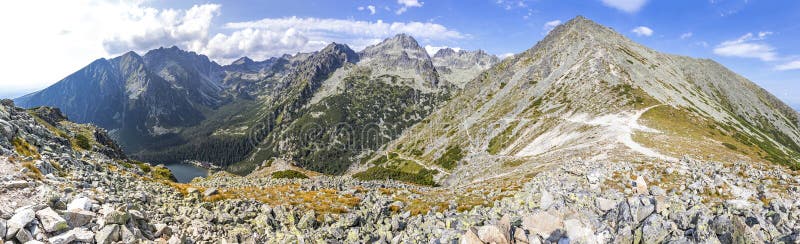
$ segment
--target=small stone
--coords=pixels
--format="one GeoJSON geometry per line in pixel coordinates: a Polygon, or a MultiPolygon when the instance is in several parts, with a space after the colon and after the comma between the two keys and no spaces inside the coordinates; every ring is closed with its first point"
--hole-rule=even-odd
{"type": "Polygon", "coordinates": [[[542,210],[546,210],[552,206],[554,202],[553,196],[547,191],[543,189],[542,190],[540,201],[539,203],[542,210]]]}
{"type": "Polygon", "coordinates": [[[569,219],[564,222],[565,229],[570,240],[577,243],[588,243],[595,239],[593,233],[595,232],[576,219],[569,219]]]}
{"type": "Polygon", "coordinates": [[[218,189],[216,188],[209,188],[203,192],[203,194],[206,198],[207,197],[214,195],[218,193],[218,189]]]}
{"type": "Polygon", "coordinates": [[[68,228],[69,226],[64,218],[63,218],[57,213],[49,207],[46,208],[38,211],[37,210],[36,215],[40,221],[46,232],[51,233],[60,231],[68,228]]]}
{"type": "Polygon", "coordinates": [[[647,183],[644,178],[643,176],[637,176],[637,178],[634,182],[634,192],[637,194],[647,194],[649,193],[647,183]]]}
{"type": "Polygon", "coordinates": [[[514,243],[521,244],[527,244],[528,242],[528,238],[523,229],[519,227],[514,227],[513,237],[514,239],[514,243]]]}

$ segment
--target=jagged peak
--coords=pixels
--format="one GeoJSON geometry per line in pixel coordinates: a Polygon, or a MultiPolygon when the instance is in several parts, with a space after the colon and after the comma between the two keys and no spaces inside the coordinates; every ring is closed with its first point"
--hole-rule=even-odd
{"type": "Polygon", "coordinates": [[[407,34],[401,33],[389,38],[384,39],[383,41],[377,44],[367,47],[364,51],[376,48],[385,47],[399,47],[403,49],[422,50],[424,51],[417,41],[411,36],[407,34]]]}
{"type": "Polygon", "coordinates": [[[320,53],[324,54],[329,53],[337,53],[344,54],[349,62],[353,62],[354,63],[358,61],[358,54],[347,45],[345,44],[341,44],[333,42],[329,44],[318,53],[320,53]]]}
{"type": "Polygon", "coordinates": [[[254,63],[254,61],[248,57],[244,56],[232,62],[231,65],[244,65],[254,63]]]}
{"type": "MultiPolygon", "coordinates": [[[[443,48],[437,51],[433,56],[435,58],[440,58],[455,55],[456,53],[454,49],[447,47],[448,48],[443,48]]],[[[461,51],[463,51],[462,49],[461,51]]]]}

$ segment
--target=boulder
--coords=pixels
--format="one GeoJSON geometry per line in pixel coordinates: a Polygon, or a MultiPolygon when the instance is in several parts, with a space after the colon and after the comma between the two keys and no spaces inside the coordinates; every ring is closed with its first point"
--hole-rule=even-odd
{"type": "Polygon", "coordinates": [[[72,209],[74,210],[67,211],[64,216],[66,221],[69,226],[74,227],[80,227],[85,225],[91,222],[95,217],[95,213],[88,211],[80,209],[72,209]]]}
{"type": "Polygon", "coordinates": [[[155,225],[154,226],[156,231],[154,235],[154,237],[158,238],[159,237],[168,237],[172,236],[172,232],[173,233],[171,228],[165,224],[157,224],[155,225]]]}
{"type": "Polygon", "coordinates": [[[569,219],[564,222],[564,227],[566,231],[567,235],[571,241],[578,243],[589,243],[593,240],[598,239],[594,237],[594,231],[590,228],[586,226],[580,221],[576,219],[569,219]]]}
{"type": "Polygon", "coordinates": [[[547,212],[538,212],[531,215],[522,218],[522,228],[540,236],[547,239],[557,230],[562,229],[564,224],[562,218],[559,216],[554,215],[547,212]]]}
{"type": "Polygon", "coordinates": [[[104,217],[104,224],[108,225],[111,224],[118,224],[122,225],[126,224],[130,216],[128,213],[116,210],[107,213],[104,217]]]}
{"type": "Polygon", "coordinates": [[[88,230],[76,228],[59,235],[55,236],[49,238],[49,242],[53,244],[65,244],[74,242],[91,243],[94,241],[94,233],[88,230]]]}
{"type": "Polygon", "coordinates": [[[2,239],[6,236],[6,232],[7,228],[6,221],[5,219],[0,218],[0,239],[2,239]]]}
{"type": "Polygon", "coordinates": [[[91,210],[92,204],[90,199],[86,197],[81,197],[74,199],[67,205],[67,209],[68,211],[73,210],[91,210]]]}
{"type": "Polygon", "coordinates": [[[26,208],[16,212],[12,217],[12,218],[8,220],[6,224],[7,226],[6,239],[9,239],[15,235],[18,231],[22,229],[32,221],[34,220],[35,216],[35,212],[31,208],[26,208]]]}
{"type": "Polygon", "coordinates": [[[57,213],[49,207],[46,208],[38,211],[37,210],[36,215],[44,228],[45,231],[49,233],[56,232],[63,230],[68,228],[69,226],[64,218],[63,218],[57,213]]]}
{"type": "Polygon", "coordinates": [[[34,240],[33,236],[27,229],[23,228],[20,228],[16,233],[15,237],[19,243],[26,243],[30,241],[34,240]]]}
{"type": "Polygon", "coordinates": [[[119,225],[113,224],[109,224],[111,225],[107,225],[97,232],[96,232],[94,237],[97,244],[109,244],[120,240],[119,227],[119,225]]]}
{"type": "Polygon", "coordinates": [[[495,225],[486,225],[478,228],[477,234],[480,240],[486,243],[507,244],[511,242],[508,238],[508,233],[504,232],[503,227],[495,225]]]}
{"type": "Polygon", "coordinates": [[[459,243],[462,244],[483,244],[483,242],[480,238],[477,233],[478,231],[474,228],[468,228],[466,232],[461,236],[459,243]]]}
{"type": "Polygon", "coordinates": [[[617,207],[617,202],[613,200],[605,199],[606,198],[597,197],[595,201],[598,208],[599,209],[604,212],[610,211],[611,210],[617,207]]]}

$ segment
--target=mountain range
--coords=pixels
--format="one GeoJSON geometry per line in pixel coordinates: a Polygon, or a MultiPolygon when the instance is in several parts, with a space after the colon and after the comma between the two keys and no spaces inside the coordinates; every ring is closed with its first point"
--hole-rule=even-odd
{"type": "Polygon", "coordinates": [[[155,49],[142,56],[132,52],[109,60],[99,59],[49,88],[16,100],[29,109],[18,108],[13,100],[0,101],[0,242],[97,243],[139,242],[176,243],[517,243],[800,243],[800,173],[800,114],[758,86],[713,61],[660,53],[638,44],[612,30],[579,16],[555,28],[530,49],[502,60],[481,51],[441,50],[430,57],[412,37],[400,34],[357,52],[335,42],[316,52],[280,56],[257,62],[244,56],[228,65],[219,65],[204,56],[174,48],[155,49]],[[177,161],[208,167],[208,175],[177,183],[180,166],[177,161]],[[94,124],[75,124],[71,119],[94,124]]]}
{"type": "Polygon", "coordinates": [[[342,44],[333,43],[317,52],[289,55],[258,61],[243,57],[224,67],[201,55],[174,47],[151,50],[142,56],[131,52],[109,60],[99,59],[48,88],[16,99],[17,105],[25,107],[49,106],[58,107],[75,122],[92,123],[108,130],[134,158],[156,162],[173,162],[187,160],[209,161],[243,173],[276,158],[288,158],[305,167],[325,173],[340,174],[364,151],[376,150],[384,143],[395,138],[402,130],[424,118],[470,78],[498,61],[497,57],[481,51],[458,51],[443,49],[432,58],[411,36],[400,34],[357,52],[342,44]],[[348,133],[365,135],[344,142],[343,135],[335,135],[337,123],[349,125],[348,133]],[[325,148],[312,148],[308,141],[324,142],[325,148]],[[322,126],[320,133],[308,131],[308,126],[322,126]]]}
{"type": "Polygon", "coordinates": [[[800,134],[797,112],[758,86],[713,61],[659,53],[634,42],[608,28],[580,16],[558,27],[532,48],[503,60],[482,51],[456,51],[445,47],[431,57],[411,36],[400,34],[357,52],[342,44],[333,43],[319,51],[253,61],[245,56],[223,67],[204,56],[173,47],[151,50],[141,57],[132,51],[114,59],[100,59],[48,88],[14,100],[23,107],[55,106],[76,122],[90,122],[107,129],[134,158],[155,162],[194,160],[211,162],[243,174],[281,159],[307,169],[328,174],[352,174],[367,170],[373,173],[424,179],[430,182],[457,184],[473,175],[492,177],[500,173],[524,173],[527,164],[575,158],[626,160],[641,158],[674,160],[686,154],[716,160],[744,160],[767,161],[795,167],[800,156],[800,134]]]}

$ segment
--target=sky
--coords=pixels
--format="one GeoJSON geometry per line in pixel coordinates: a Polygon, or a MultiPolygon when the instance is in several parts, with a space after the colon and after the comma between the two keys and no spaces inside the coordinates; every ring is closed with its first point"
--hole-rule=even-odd
{"type": "Polygon", "coordinates": [[[714,60],[760,85],[795,108],[800,108],[800,28],[800,1],[794,0],[555,0],[327,0],[257,1],[253,0],[231,1],[118,1],[96,0],[56,1],[29,0],[4,3],[0,11],[0,31],[6,32],[0,40],[0,97],[14,97],[45,88],[99,58],[112,58],[128,51],[135,51],[141,54],[153,48],[175,46],[206,55],[223,65],[243,56],[259,60],[288,53],[316,51],[331,42],[348,44],[357,51],[399,33],[411,34],[431,53],[443,47],[484,50],[502,57],[529,49],[557,25],[580,15],[612,28],[635,41],[662,52],[714,60]]]}

